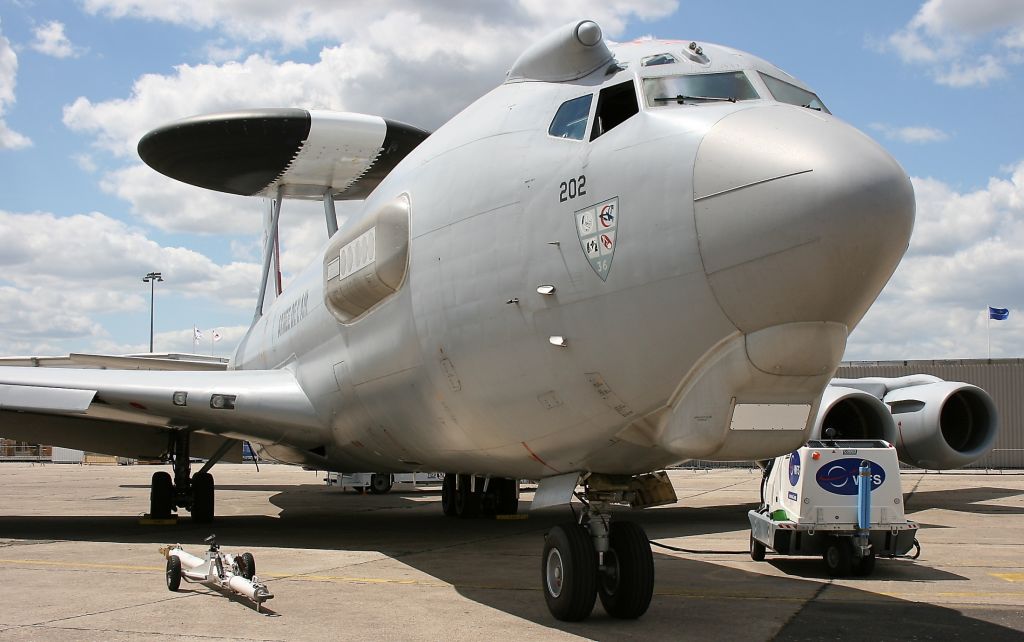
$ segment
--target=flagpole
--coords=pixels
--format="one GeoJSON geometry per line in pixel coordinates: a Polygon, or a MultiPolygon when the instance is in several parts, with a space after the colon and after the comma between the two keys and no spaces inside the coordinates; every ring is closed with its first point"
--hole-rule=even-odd
{"type": "Polygon", "coordinates": [[[990,310],[986,307],[986,330],[988,349],[988,360],[991,361],[991,351],[990,328],[991,314],[990,310]]]}

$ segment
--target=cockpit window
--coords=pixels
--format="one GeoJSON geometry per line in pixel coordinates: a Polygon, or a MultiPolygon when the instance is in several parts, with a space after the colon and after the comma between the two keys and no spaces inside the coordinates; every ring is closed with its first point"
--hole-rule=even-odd
{"type": "Polygon", "coordinates": [[[549,127],[548,133],[552,136],[569,139],[582,140],[585,136],[591,103],[593,98],[592,93],[564,102],[558,109],[549,127]]]}
{"type": "Polygon", "coordinates": [[[733,72],[691,75],[679,75],[644,79],[644,90],[647,102],[650,107],[660,107],[672,104],[702,104],[707,102],[752,100],[760,97],[746,76],[742,71],[733,72]]]}
{"type": "Polygon", "coordinates": [[[597,107],[595,111],[595,121],[591,135],[591,141],[604,134],[639,112],[636,90],[633,81],[629,80],[625,82],[605,88],[600,91],[597,107]]]}
{"type": "Polygon", "coordinates": [[[763,73],[758,72],[764,81],[774,98],[780,102],[800,106],[831,113],[820,100],[817,95],[801,88],[763,73]]]}
{"type": "Polygon", "coordinates": [[[679,61],[671,53],[661,53],[642,59],[641,66],[645,67],[676,63],[679,61]]]}

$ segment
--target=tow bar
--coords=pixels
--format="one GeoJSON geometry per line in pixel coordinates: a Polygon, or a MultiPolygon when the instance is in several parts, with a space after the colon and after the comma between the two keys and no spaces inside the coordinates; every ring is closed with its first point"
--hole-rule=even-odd
{"type": "Polygon", "coordinates": [[[204,559],[195,556],[183,550],[180,544],[161,546],[159,551],[166,559],[166,583],[169,591],[177,591],[180,585],[181,579],[195,583],[201,583],[215,589],[230,591],[247,598],[255,603],[257,612],[260,612],[262,603],[275,597],[255,574],[255,562],[252,554],[247,552],[237,555],[221,552],[215,535],[211,535],[204,540],[209,546],[204,559]]]}

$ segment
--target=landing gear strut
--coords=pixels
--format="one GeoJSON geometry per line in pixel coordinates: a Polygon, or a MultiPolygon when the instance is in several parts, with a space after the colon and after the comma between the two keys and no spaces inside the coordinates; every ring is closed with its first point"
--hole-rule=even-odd
{"type": "Polygon", "coordinates": [[[150,499],[150,516],[156,518],[167,518],[178,508],[183,508],[191,512],[192,520],[198,523],[210,523],[214,517],[214,506],[215,486],[213,477],[208,471],[233,445],[232,440],[226,440],[197,474],[191,474],[190,448],[190,434],[184,430],[174,430],[170,436],[169,452],[174,476],[164,471],[155,472],[152,477],[150,499]]]}
{"type": "Polygon", "coordinates": [[[472,475],[447,473],[442,484],[442,510],[446,516],[466,518],[485,516],[516,514],[518,510],[519,492],[518,480],[503,478],[488,478],[472,475]]]}
{"type": "Polygon", "coordinates": [[[548,608],[556,618],[563,621],[580,621],[590,616],[598,596],[608,615],[622,619],[635,619],[644,614],[648,608],[653,594],[654,576],[653,557],[647,536],[640,525],[627,521],[612,522],[609,509],[612,504],[630,503],[626,492],[619,490],[597,490],[585,485],[584,493],[577,495],[584,505],[578,521],[554,527],[546,535],[541,569],[542,583],[548,608]]]}

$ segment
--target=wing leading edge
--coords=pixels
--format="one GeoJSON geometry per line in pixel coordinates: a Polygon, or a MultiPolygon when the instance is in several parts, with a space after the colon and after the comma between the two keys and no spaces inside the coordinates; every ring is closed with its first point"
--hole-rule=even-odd
{"type": "Polygon", "coordinates": [[[126,456],[153,457],[165,453],[169,431],[186,429],[193,433],[195,455],[217,448],[226,438],[257,440],[266,443],[285,443],[296,448],[315,448],[324,444],[325,428],[291,370],[203,372],[185,372],[6,367],[0,369],[0,433],[7,437],[126,456]]]}

